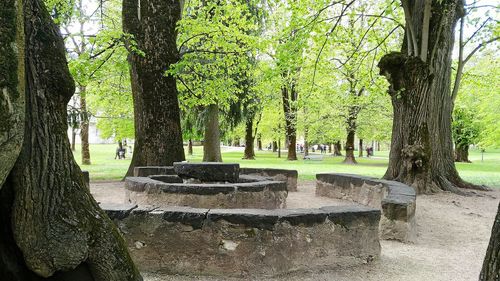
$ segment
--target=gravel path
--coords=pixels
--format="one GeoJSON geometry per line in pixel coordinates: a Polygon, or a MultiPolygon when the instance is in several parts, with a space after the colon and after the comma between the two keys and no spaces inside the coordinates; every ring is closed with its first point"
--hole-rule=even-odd
{"type": "MultiPolygon", "coordinates": [[[[422,195],[418,197],[416,216],[418,227],[418,240],[412,244],[406,244],[390,241],[381,241],[382,251],[381,257],[378,261],[367,265],[349,268],[333,269],[311,272],[299,272],[275,278],[263,279],[262,277],[248,280],[325,281],[329,280],[344,281],[459,281],[477,280],[490,235],[500,196],[500,189],[495,191],[477,194],[481,196],[464,197],[448,193],[442,193],[434,195],[422,195]]],[[[295,193],[288,193],[287,208],[315,208],[327,205],[334,205],[349,204],[349,202],[314,196],[314,182],[310,181],[299,182],[299,191],[295,193]]],[[[97,201],[121,203],[124,199],[123,182],[97,182],[91,184],[91,192],[97,201]]],[[[237,280],[241,279],[214,277],[196,277],[152,274],[144,273],[145,281],[237,280]]]]}

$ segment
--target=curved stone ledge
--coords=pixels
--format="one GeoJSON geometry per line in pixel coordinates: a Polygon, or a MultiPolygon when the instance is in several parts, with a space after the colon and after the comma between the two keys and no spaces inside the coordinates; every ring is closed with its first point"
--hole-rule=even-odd
{"type": "Polygon", "coordinates": [[[382,217],[380,221],[380,235],[382,239],[392,239],[406,242],[410,242],[416,240],[416,224],[415,220],[416,198],[415,190],[411,187],[395,181],[382,180],[364,176],[348,174],[332,173],[326,174],[316,174],[316,196],[323,196],[340,199],[349,200],[365,205],[380,209],[382,212],[382,217]]]}
{"type": "Polygon", "coordinates": [[[125,182],[126,196],[127,201],[135,204],[156,206],[160,207],[173,205],[178,206],[187,206],[201,208],[256,208],[273,209],[286,207],[287,188],[285,182],[275,181],[262,181],[238,183],[228,183],[224,184],[218,183],[167,183],[144,177],[127,177],[125,182]]]}
{"type": "Polygon", "coordinates": [[[174,172],[182,178],[193,178],[199,180],[203,182],[228,182],[233,183],[238,182],[239,170],[239,164],[231,163],[207,162],[196,163],[182,162],[173,162],[174,172]]]}
{"type": "Polygon", "coordinates": [[[101,205],[122,232],[134,261],[142,271],[150,271],[183,274],[197,274],[243,276],[254,276],[258,275],[271,276],[299,270],[311,270],[360,264],[380,257],[380,247],[378,235],[380,211],[369,207],[359,206],[326,207],[318,209],[286,209],[274,210],[240,209],[227,210],[217,209],[199,209],[184,207],[171,207],[160,209],[137,208],[133,205],[101,205]]]}
{"type": "Polygon", "coordinates": [[[288,190],[293,192],[297,191],[297,186],[298,172],[295,170],[278,169],[268,168],[240,168],[240,174],[247,175],[253,175],[260,176],[268,178],[279,181],[286,181],[288,190]]]}
{"type": "Polygon", "coordinates": [[[139,167],[134,167],[134,177],[145,177],[153,175],[176,175],[174,171],[174,170],[173,166],[137,166],[139,167]]]}

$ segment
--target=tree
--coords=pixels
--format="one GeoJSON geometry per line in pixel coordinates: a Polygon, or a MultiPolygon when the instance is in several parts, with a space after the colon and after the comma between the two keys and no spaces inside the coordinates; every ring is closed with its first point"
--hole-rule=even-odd
{"type": "Polygon", "coordinates": [[[124,0],[123,5],[123,31],[131,35],[128,46],[130,52],[128,58],[130,66],[130,72],[134,105],[135,141],[133,157],[127,175],[132,175],[135,166],[170,166],[173,162],[185,160],[180,123],[180,111],[178,101],[178,93],[175,77],[164,73],[180,59],[176,44],[177,34],[176,26],[181,16],[181,6],[180,1],[149,0],[145,2],[137,0],[124,0]]]}
{"type": "Polygon", "coordinates": [[[405,39],[401,51],[385,55],[379,62],[380,73],[386,77],[390,84],[388,93],[391,97],[394,111],[391,148],[389,166],[384,178],[399,181],[414,187],[418,193],[426,193],[444,190],[459,192],[458,187],[467,188],[480,188],[463,181],[458,174],[453,159],[453,150],[451,134],[451,118],[453,102],[450,89],[451,63],[451,54],[453,47],[455,25],[464,14],[464,5],[462,0],[435,1],[427,0],[402,1],[406,22],[405,31],[405,39]]]}
{"type": "Polygon", "coordinates": [[[478,125],[475,121],[474,114],[471,110],[464,107],[456,107],[453,113],[452,130],[455,147],[455,162],[470,162],[468,156],[469,152],[468,151],[470,145],[476,143],[479,136],[479,129],[478,125]]]}
{"type": "Polygon", "coordinates": [[[488,247],[486,253],[482,268],[479,279],[481,281],[494,281],[499,280],[500,276],[500,203],[494,223],[488,247]]]}
{"type": "MultiPolygon", "coordinates": [[[[3,278],[14,281],[41,280],[53,275],[55,280],[80,278],[92,280],[142,280],[129,255],[125,244],[114,224],[100,208],[85,185],[82,174],[72,155],[67,135],[67,123],[66,106],[74,92],[74,83],[70,75],[65,57],[64,43],[58,28],[52,21],[43,3],[38,0],[15,1],[9,0],[1,3],[0,23],[1,35],[0,70],[18,70],[8,76],[0,72],[1,87],[7,87],[8,94],[12,94],[12,107],[7,110],[9,121],[21,122],[20,131],[23,138],[10,138],[1,144],[20,148],[20,155],[14,155],[18,150],[6,157],[2,155],[0,167],[13,167],[1,169],[0,188],[0,223],[4,226],[0,234],[0,272],[3,278]],[[11,60],[4,60],[5,56],[11,56],[11,60]],[[18,52],[13,51],[14,43],[18,52]],[[22,120],[22,110],[26,116],[22,120]]],[[[1,137],[12,129],[3,118],[0,122],[1,137]]]]}

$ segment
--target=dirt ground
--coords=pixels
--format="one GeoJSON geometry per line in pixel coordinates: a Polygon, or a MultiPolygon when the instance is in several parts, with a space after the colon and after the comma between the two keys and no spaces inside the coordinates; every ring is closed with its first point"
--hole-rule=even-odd
{"type": "MultiPolygon", "coordinates": [[[[489,239],[500,196],[500,189],[489,192],[478,192],[476,196],[465,197],[449,193],[443,193],[432,195],[422,195],[418,197],[416,215],[418,227],[418,238],[415,243],[407,244],[391,241],[381,241],[382,251],[380,259],[372,263],[356,267],[337,269],[328,269],[311,272],[299,272],[273,278],[264,278],[260,277],[246,280],[276,280],[299,281],[305,280],[324,281],[401,281],[463,281],[478,280],[480,270],[489,239]]],[[[314,182],[310,181],[299,182],[298,192],[289,194],[287,201],[287,208],[313,208],[328,205],[350,204],[349,202],[314,196],[314,182]]],[[[111,202],[122,203],[125,197],[121,182],[99,182],[91,184],[91,192],[98,202],[111,202]]],[[[242,280],[231,278],[165,275],[150,273],[143,273],[145,281],[242,280]]]]}

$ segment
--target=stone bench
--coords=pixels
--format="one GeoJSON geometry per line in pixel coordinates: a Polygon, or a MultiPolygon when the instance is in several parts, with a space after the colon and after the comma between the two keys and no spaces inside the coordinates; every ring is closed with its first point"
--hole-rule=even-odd
{"type": "Polygon", "coordinates": [[[134,167],[134,177],[145,177],[153,175],[176,175],[174,171],[174,170],[173,166],[137,166],[139,167],[134,167]]]}
{"type": "Polygon", "coordinates": [[[278,275],[299,270],[316,270],[361,264],[377,259],[380,254],[380,246],[378,234],[380,210],[362,206],[325,207],[318,209],[286,209],[272,210],[250,209],[197,209],[185,207],[171,207],[160,209],[142,208],[132,205],[101,205],[121,231],[134,261],[141,271],[160,272],[189,275],[195,274],[208,275],[249,277],[278,275]]]}
{"type": "Polygon", "coordinates": [[[284,208],[286,205],[287,190],[286,183],[281,181],[269,181],[271,180],[237,183],[168,183],[145,177],[127,177],[125,181],[126,198],[127,202],[142,205],[150,205],[158,207],[171,206],[186,206],[202,208],[260,208],[269,209],[284,208]]]}
{"type": "Polygon", "coordinates": [[[278,181],[285,181],[287,184],[288,191],[293,191],[291,192],[297,191],[297,186],[298,172],[295,170],[278,169],[268,168],[240,168],[240,175],[252,175],[259,176],[272,179],[278,181]]]}
{"type": "Polygon", "coordinates": [[[380,235],[382,239],[398,240],[404,242],[410,242],[416,240],[416,224],[415,220],[416,198],[415,190],[411,187],[398,182],[378,179],[364,176],[348,174],[329,173],[329,174],[316,174],[316,195],[346,200],[350,200],[364,205],[380,209],[382,213],[380,229],[380,235]]]}

